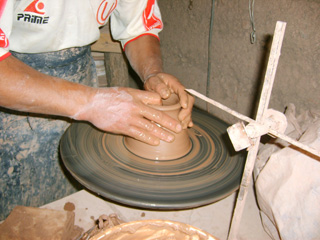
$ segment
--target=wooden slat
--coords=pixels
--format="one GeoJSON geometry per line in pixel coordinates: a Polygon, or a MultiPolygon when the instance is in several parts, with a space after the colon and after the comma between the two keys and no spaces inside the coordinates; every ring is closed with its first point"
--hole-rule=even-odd
{"type": "Polygon", "coordinates": [[[121,53],[122,51],[121,45],[119,42],[112,40],[110,33],[101,32],[100,37],[93,45],[92,43],[91,50],[94,52],[106,52],[121,53]]]}

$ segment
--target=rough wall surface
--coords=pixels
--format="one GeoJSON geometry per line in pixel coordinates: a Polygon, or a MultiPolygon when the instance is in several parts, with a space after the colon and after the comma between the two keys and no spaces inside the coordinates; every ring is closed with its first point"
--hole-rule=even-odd
{"type": "MultiPolygon", "coordinates": [[[[208,49],[212,0],[159,0],[165,28],[161,35],[161,40],[165,69],[179,78],[187,88],[192,88],[205,94],[208,85],[209,97],[241,113],[254,118],[258,103],[259,96],[264,77],[275,27],[277,21],[285,21],[287,25],[269,107],[282,112],[289,103],[294,103],[299,113],[305,109],[319,109],[318,103],[320,99],[319,87],[320,45],[320,0],[272,0],[266,1],[256,0],[253,8],[256,33],[256,42],[252,45],[249,38],[252,31],[249,13],[249,0],[228,1],[224,0],[215,0],[212,39],[212,47],[208,49]],[[211,57],[210,63],[211,71],[209,84],[207,84],[208,62],[209,53],[211,57]]],[[[214,107],[209,107],[210,112],[226,121],[231,122],[238,121],[234,117],[214,107]]],[[[197,100],[195,104],[203,109],[206,105],[201,100],[197,100]]]]}

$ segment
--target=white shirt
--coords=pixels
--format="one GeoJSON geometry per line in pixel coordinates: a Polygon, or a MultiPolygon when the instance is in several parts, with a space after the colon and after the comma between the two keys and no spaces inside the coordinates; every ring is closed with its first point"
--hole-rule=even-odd
{"type": "Polygon", "coordinates": [[[22,53],[35,53],[55,51],[67,48],[91,44],[99,38],[100,34],[99,28],[107,23],[110,17],[111,25],[111,32],[114,39],[120,41],[123,47],[129,41],[134,39],[144,34],[151,34],[157,37],[163,26],[159,9],[156,0],[49,0],[2,0],[0,3],[0,60],[6,56],[10,50],[22,53]]]}

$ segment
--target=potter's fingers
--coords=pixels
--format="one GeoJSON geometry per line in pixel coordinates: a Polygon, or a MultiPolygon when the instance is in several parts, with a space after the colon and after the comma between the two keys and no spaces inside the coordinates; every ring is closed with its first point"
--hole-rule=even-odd
{"type": "Polygon", "coordinates": [[[172,91],[173,92],[178,95],[180,104],[182,108],[187,108],[191,106],[191,109],[193,105],[192,103],[192,99],[190,101],[190,97],[192,98],[192,96],[188,94],[183,86],[180,82],[173,81],[172,83],[169,83],[170,88],[172,91]]]}
{"type": "Polygon", "coordinates": [[[145,104],[156,105],[161,105],[162,99],[161,101],[161,96],[157,93],[148,91],[138,90],[131,90],[130,88],[130,94],[135,96],[136,97],[145,104]]]}
{"type": "Polygon", "coordinates": [[[151,134],[156,137],[164,141],[168,142],[172,142],[174,139],[174,135],[171,133],[158,126],[157,124],[153,123],[146,119],[142,118],[141,119],[137,119],[135,122],[137,126],[138,127],[144,130],[146,130],[151,134]]]}
{"type": "Polygon", "coordinates": [[[182,108],[187,109],[191,112],[194,104],[195,98],[190,94],[186,92],[184,86],[179,83],[176,85],[175,85],[172,87],[174,91],[179,97],[182,108]]]}
{"type": "Polygon", "coordinates": [[[194,125],[192,120],[191,117],[192,116],[185,118],[181,123],[181,124],[183,128],[183,129],[187,129],[189,127],[193,127],[193,125],[194,125]]]}
{"type": "Polygon", "coordinates": [[[178,95],[182,108],[186,108],[190,106],[191,104],[191,109],[194,101],[192,96],[185,91],[185,88],[177,78],[169,74],[161,73],[157,74],[158,78],[162,80],[170,91],[178,95]]]}
{"type": "Polygon", "coordinates": [[[140,111],[141,109],[140,114],[147,119],[151,120],[152,121],[169,130],[173,131],[177,133],[181,131],[182,130],[182,126],[181,125],[178,121],[174,119],[165,113],[152,108],[146,105],[145,106],[141,106],[140,111]]]}
{"type": "Polygon", "coordinates": [[[178,118],[181,122],[182,125],[184,129],[188,127],[192,127],[193,125],[193,123],[191,118],[193,105],[194,103],[194,96],[193,98],[190,94],[188,100],[188,104],[187,108],[181,109],[181,111],[179,113],[178,118]]]}
{"type": "Polygon", "coordinates": [[[146,90],[158,93],[161,97],[161,98],[166,99],[170,96],[171,93],[168,87],[164,81],[156,75],[157,76],[150,77],[146,82],[144,86],[144,87],[146,90]]]}
{"type": "Polygon", "coordinates": [[[186,129],[188,127],[192,127],[193,125],[191,114],[191,112],[187,109],[181,109],[181,111],[179,113],[178,118],[180,121],[183,129],[186,129]]]}
{"type": "Polygon", "coordinates": [[[154,145],[155,146],[160,144],[160,139],[149,133],[149,131],[141,129],[142,128],[131,127],[126,134],[127,135],[134,138],[138,140],[146,143],[150,145],[154,145]]]}
{"type": "Polygon", "coordinates": [[[188,93],[187,94],[187,98],[188,96],[187,102],[188,100],[187,109],[189,109],[189,111],[192,111],[193,105],[194,107],[195,97],[188,93]]]}

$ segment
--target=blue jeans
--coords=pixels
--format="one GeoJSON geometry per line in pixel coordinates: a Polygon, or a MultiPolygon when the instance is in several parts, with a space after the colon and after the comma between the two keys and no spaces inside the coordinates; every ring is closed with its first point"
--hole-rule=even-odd
{"type": "MultiPolygon", "coordinates": [[[[82,188],[65,169],[59,157],[59,142],[62,135],[70,123],[69,119],[18,112],[0,108],[0,220],[4,220],[16,205],[32,206],[37,207],[69,195],[82,188]]],[[[73,48],[50,53],[32,54],[24,54],[12,52],[12,55],[39,71],[46,74],[62,78],[70,81],[92,86],[96,86],[97,79],[94,62],[91,56],[90,46],[73,48]]]]}

